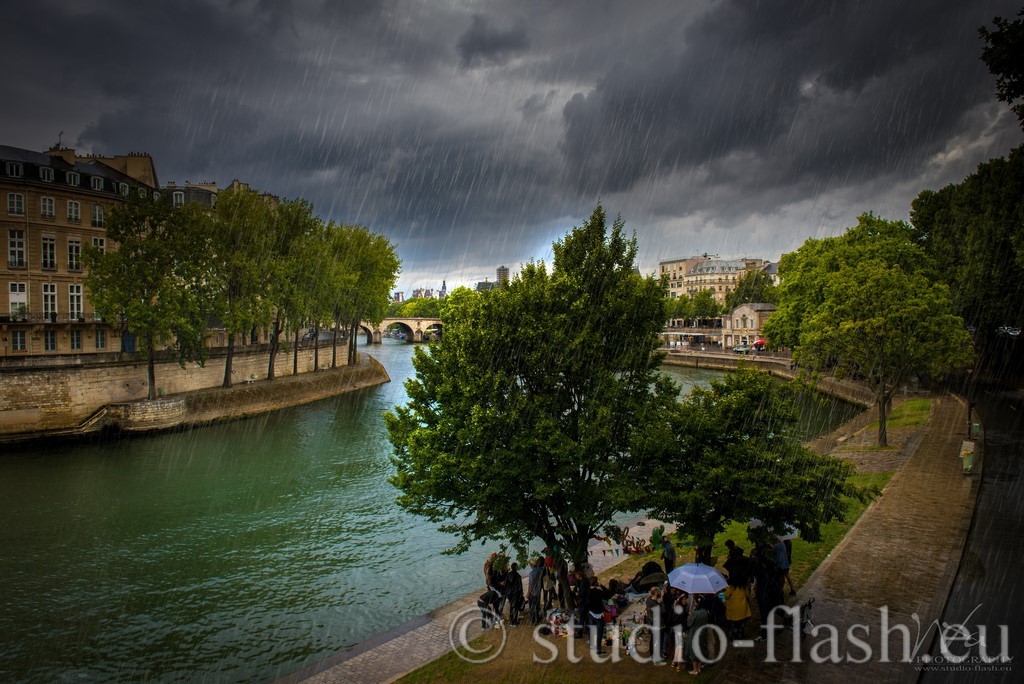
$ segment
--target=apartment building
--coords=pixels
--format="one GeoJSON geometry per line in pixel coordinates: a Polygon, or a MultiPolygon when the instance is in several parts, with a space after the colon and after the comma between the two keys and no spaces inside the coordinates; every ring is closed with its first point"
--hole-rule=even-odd
{"type": "MultiPolygon", "coordinates": [[[[6,257],[0,261],[0,355],[14,355],[70,353],[81,354],[121,350],[122,342],[118,322],[104,321],[95,315],[83,281],[82,251],[87,245],[107,250],[106,222],[112,208],[135,194],[147,197],[159,192],[156,171],[150,155],[135,153],[110,157],[77,155],[74,149],[56,146],[43,153],[0,145],[0,239],[5,241],[6,257]]],[[[126,349],[133,349],[134,341],[126,338],[126,349]]]]}

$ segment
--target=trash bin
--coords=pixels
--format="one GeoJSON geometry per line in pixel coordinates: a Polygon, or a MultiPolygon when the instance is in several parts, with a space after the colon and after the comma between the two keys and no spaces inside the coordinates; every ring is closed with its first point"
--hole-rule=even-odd
{"type": "Polygon", "coordinates": [[[973,461],[975,445],[974,441],[964,440],[962,443],[960,453],[960,457],[962,461],[962,472],[965,474],[971,474],[973,467],[973,461]]]}
{"type": "Polygon", "coordinates": [[[980,437],[980,423],[971,423],[971,437],[976,438],[980,437]]]}

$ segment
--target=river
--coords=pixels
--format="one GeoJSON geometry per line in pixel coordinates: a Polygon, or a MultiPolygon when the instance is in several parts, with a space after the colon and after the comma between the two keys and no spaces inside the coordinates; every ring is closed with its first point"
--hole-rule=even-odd
{"type": "MultiPolygon", "coordinates": [[[[25,447],[5,447],[0,462],[0,516],[4,520],[0,561],[0,681],[79,682],[125,680],[239,682],[274,680],[477,589],[482,561],[494,544],[454,557],[441,554],[454,540],[429,523],[396,507],[394,489],[385,481],[392,469],[381,413],[407,400],[402,382],[412,374],[411,345],[388,340],[368,350],[386,366],[394,382],[317,403],[216,426],[144,437],[25,447]]],[[[664,371],[686,386],[707,384],[718,372],[671,367],[664,371]]],[[[843,421],[850,411],[805,410],[827,425],[843,421]]]]}

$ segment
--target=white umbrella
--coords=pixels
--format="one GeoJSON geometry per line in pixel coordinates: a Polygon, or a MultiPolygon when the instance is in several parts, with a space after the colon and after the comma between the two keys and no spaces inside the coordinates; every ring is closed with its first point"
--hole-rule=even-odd
{"type": "Polygon", "coordinates": [[[691,594],[713,594],[722,590],[728,585],[725,577],[713,567],[700,563],[688,563],[674,569],[668,576],[670,585],[691,594]]]}
{"type": "MultiPolygon", "coordinates": [[[[778,538],[783,540],[799,538],[799,531],[794,525],[786,525],[784,532],[778,535],[778,538]]],[[[763,527],[764,523],[758,519],[751,519],[748,523],[749,528],[756,528],[763,527]]]]}

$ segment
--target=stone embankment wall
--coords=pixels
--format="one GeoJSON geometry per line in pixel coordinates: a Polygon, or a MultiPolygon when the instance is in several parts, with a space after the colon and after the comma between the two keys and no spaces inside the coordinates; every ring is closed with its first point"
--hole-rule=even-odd
{"type": "MultiPolygon", "coordinates": [[[[273,383],[260,382],[260,392],[219,392],[196,409],[180,396],[220,387],[223,379],[225,352],[216,349],[203,367],[191,363],[182,368],[174,361],[163,361],[156,365],[156,384],[163,401],[148,402],[147,366],[144,360],[109,361],[104,363],[84,362],[77,365],[61,364],[42,367],[0,367],[0,437],[61,431],[90,431],[108,425],[119,425],[126,429],[153,429],[187,423],[215,420],[220,412],[226,417],[251,414],[315,400],[350,389],[353,382],[370,384],[387,381],[387,375],[380,366],[368,358],[348,374],[329,373],[335,381],[317,378],[317,382],[284,382],[290,379],[294,354],[291,349],[279,351],[274,363],[278,380],[273,383]],[[195,418],[198,409],[204,417],[195,418]]],[[[233,382],[243,390],[266,377],[268,354],[265,348],[244,348],[236,351],[233,360],[233,382]]],[[[314,351],[303,347],[298,354],[298,380],[306,375],[314,376],[314,351]]],[[[331,349],[320,349],[319,360],[321,368],[330,366],[331,349]]],[[[344,363],[344,350],[339,350],[340,361],[344,363]]]]}
{"type": "MultiPolygon", "coordinates": [[[[791,379],[797,377],[803,370],[791,368],[789,360],[766,356],[732,354],[716,352],[685,351],[687,352],[669,352],[663,362],[663,364],[720,370],[732,370],[738,368],[741,364],[756,367],[777,376],[791,379]]],[[[874,395],[866,385],[848,380],[840,380],[830,377],[824,377],[816,380],[813,384],[816,389],[851,403],[866,407],[872,407],[875,403],[874,395]]]]}

